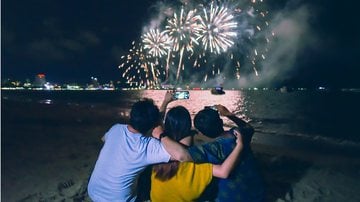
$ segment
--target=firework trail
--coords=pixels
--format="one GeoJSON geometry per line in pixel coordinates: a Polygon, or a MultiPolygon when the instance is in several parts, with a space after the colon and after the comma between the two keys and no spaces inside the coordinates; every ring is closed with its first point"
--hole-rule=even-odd
{"type": "MultiPolygon", "coordinates": [[[[170,53],[172,46],[172,41],[168,35],[165,31],[160,32],[160,30],[158,29],[151,29],[150,31],[146,33],[142,36],[143,39],[144,49],[149,51],[147,52],[154,57],[152,58],[156,58],[156,63],[158,63],[158,59],[166,55],[167,55],[167,57],[166,70],[165,68],[166,74],[165,72],[166,78],[164,79],[168,79],[169,73],[169,67],[170,53]]],[[[154,75],[154,68],[152,64],[152,71],[154,75]]]]}
{"type": "Polygon", "coordinates": [[[170,37],[173,44],[172,52],[179,52],[179,59],[176,77],[176,80],[178,80],[180,75],[180,70],[183,64],[182,64],[184,52],[186,50],[189,52],[193,53],[193,48],[194,44],[198,45],[199,44],[195,37],[197,36],[200,29],[198,21],[200,17],[199,16],[196,9],[190,11],[186,13],[183,6],[180,11],[180,16],[175,12],[172,18],[168,19],[168,23],[165,28],[167,33],[170,37]]]}
{"type": "Polygon", "coordinates": [[[258,69],[259,65],[258,64],[259,61],[264,61],[269,50],[269,45],[271,40],[274,36],[274,33],[272,31],[268,32],[269,23],[267,19],[269,13],[264,6],[263,0],[252,0],[250,5],[245,13],[248,20],[252,25],[253,29],[252,34],[247,38],[252,42],[248,46],[253,48],[248,51],[247,57],[251,64],[253,70],[256,76],[259,76],[258,69]]]}
{"type": "MultiPolygon", "coordinates": [[[[212,55],[207,52],[197,57],[196,63],[197,67],[204,66],[209,67],[208,71],[212,71],[214,77],[213,64],[215,62],[219,71],[219,65],[223,70],[227,70],[227,74],[234,75],[236,79],[240,79],[240,70],[244,73],[250,73],[249,70],[252,70],[255,75],[259,76],[258,68],[265,59],[270,48],[270,43],[274,35],[272,31],[269,32],[269,24],[267,20],[269,12],[266,10],[266,6],[262,0],[236,1],[229,0],[225,2],[219,1],[214,1],[207,7],[202,7],[201,22],[202,29],[199,33],[198,39],[207,51],[216,55],[212,55]],[[222,35],[217,35],[221,29],[217,26],[222,26],[224,33],[229,32],[228,34],[222,35]],[[225,37],[224,41],[213,39],[217,36],[225,37]]],[[[210,77],[210,72],[206,74],[210,77]]]]}

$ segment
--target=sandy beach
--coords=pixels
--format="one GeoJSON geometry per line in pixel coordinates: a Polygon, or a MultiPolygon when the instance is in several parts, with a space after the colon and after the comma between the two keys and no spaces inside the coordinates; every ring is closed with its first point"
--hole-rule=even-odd
{"type": "MultiPolygon", "coordinates": [[[[88,180],[102,145],[101,137],[115,122],[125,122],[119,111],[99,113],[99,108],[95,111],[91,106],[85,107],[65,107],[59,110],[49,106],[39,105],[32,105],[30,111],[25,103],[10,103],[2,101],[2,154],[1,201],[20,201],[24,202],[37,201],[89,201],[86,190],[88,180]],[[33,114],[22,113],[26,111],[36,113],[35,119],[33,114]],[[66,118],[68,113],[72,115],[71,119],[66,118]]],[[[347,157],[331,153],[325,154],[317,154],[300,151],[277,148],[257,143],[253,143],[253,148],[260,165],[267,187],[267,201],[289,201],[360,201],[360,158],[356,155],[347,157]]]]}

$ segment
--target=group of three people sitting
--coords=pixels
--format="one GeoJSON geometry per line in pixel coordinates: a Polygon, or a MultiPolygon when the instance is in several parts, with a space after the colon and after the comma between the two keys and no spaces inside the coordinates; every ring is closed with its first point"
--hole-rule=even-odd
{"type": "Polygon", "coordinates": [[[221,105],[216,105],[212,108],[205,108],[196,114],[194,120],[194,125],[197,131],[195,136],[192,127],[190,112],[183,106],[176,106],[172,108],[164,115],[168,104],[173,100],[171,92],[167,92],[163,103],[159,109],[152,100],[146,99],[136,102],[132,107],[130,114],[129,124],[114,124],[103,138],[104,144],[101,150],[88,184],[88,193],[91,199],[96,202],[111,201],[140,201],[147,200],[147,189],[139,190],[139,177],[144,170],[151,165],[151,185],[149,199],[154,202],[162,201],[265,201],[264,183],[257,167],[250,145],[254,130],[252,126],[232,113],[225,107],[221,105]],[[237,125],[230,130],[224,130],[223,122],[220,115],[228,118],[237,125]]]}

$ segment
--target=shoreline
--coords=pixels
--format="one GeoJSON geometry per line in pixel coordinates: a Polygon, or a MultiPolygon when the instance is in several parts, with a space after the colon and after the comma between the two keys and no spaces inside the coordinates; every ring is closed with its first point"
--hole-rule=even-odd
{"type": "MultiPolygon", "coordinates": [[[[1,201],[20,201],[24,202],[37,201],[90,201],[86,193],[87,183],[102,145],[100,138],[115,123],[119,122],[124,123],[126,120],[120,112],[107,108],[93,108],[89,106],[64,106],[59,109],[49,105],[33,104],[30,109],[27,104],[15,103],[8,103],[4,101],[2,105],[2,122],[2,180],[1,201]]],[[[275,144],[271,145],[268,139],[262,139],[262,136],[255,133],[252,145],[254,153],[264,177],[267,188],[267,200],[271,202],[298,201],[360,201],[360,196],[357,194],[360,190],[360,158],[355,154],[349,156],[341,154],[336,151],[325,153],[315,153],[311,150],[292,148],[288,145],[275,144]]]]}

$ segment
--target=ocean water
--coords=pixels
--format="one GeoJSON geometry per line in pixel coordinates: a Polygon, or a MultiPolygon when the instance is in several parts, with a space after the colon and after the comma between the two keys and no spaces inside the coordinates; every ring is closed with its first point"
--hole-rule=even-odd
{"type": "MultiPolygon", "coordinates": [[[[360,93],[349,91],[345,92],[341,91],[332,92],[326,91],[297,91],[286,93],[270,90],[262,91],[245,90],[241,91],[226,90],[225,95],[213,95],[207,90],[202,91],[192,90],[190,94],[190,100],[180,100],[170,103],[169,107],[177,105],[184,105],[193,116],[205,106],[216,104],[222,104],[237,115],[249,121],[254,127],[256,131],[253,143],[288,149],[310,151],[326,153],[330,151],[344,155],[359,156],[360,146],[359,120],[360,106],[360,93]]],[[[2,118],[2,126],[6,126],[9,121],[20,126],[30,119],[35,124],[45,124],[66,123],[76,119],[73,125],[95,119],[97,123],[102,122],[111,125],[117,120],[127,120],[132,103],[144,97],[152,98],[160,106],[166,91],[162,90],[145,90],[143,91],[2,91],[2,118]],[[17,118],[11,117],[12,111],[21,106],[28,106],[21,108],[22,112],[17,118]],[[41,118],[41,110],[51,108],[52,112],[41,118]],[[80,114],[78,109],[90,112],[80,114]],[[27,118],[23,120],[22,115],[27,118]],[[37,111],[32,111],[36,107],[37,111]]],[[[226,126],[231,127],[232,123],[224,119],[226,126]]]]}

